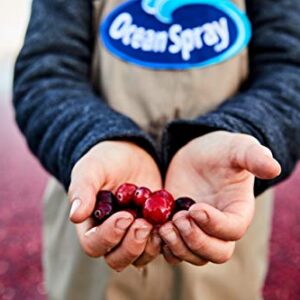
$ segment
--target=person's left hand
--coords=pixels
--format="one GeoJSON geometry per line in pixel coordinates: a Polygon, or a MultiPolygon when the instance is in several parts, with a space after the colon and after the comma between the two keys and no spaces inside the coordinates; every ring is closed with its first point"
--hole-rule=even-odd
{"type": "Polygon", "coordinates": [[[253,137],[243,134],[237,134],[221,131],[216,131],[193,140],[178,151],[173,158],[169,166],[166,177],[165,188],[177,197],[188,196],[196,200],[197,204],[193,205],[190,210],[177,213],[172,220],[161,227],[159,233],[165,243],[163,250],[164,257],[171,264],[176,264],[183,260],[195,265],[203,265],[208,262],[225,263],[232,255],[234,250],[235,242],[244,235],[253,218],[255,202],[254,191],[254,182],[255,176],[262,179],[271,179],[279,175],[281,171],[279,163],[273,158],[270,150],[262,145],[253,137]]]}

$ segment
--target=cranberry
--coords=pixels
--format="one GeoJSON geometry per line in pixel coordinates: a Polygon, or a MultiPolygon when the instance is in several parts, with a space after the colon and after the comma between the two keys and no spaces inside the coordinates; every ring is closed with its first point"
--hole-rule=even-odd
{"type": "Polygon", "coordinates": [[[145,187],[139,187],[136,191],[133,198],[134,203],[139,206],[143,206],[146,200],[150,197],[151,193],[151,190],[145,187]]]}
{"type": "Polygon", "coordinates": [[[173,209],[174,205],[174,199],[172,195],[167,191],[163,189],[152,193],[153,196],[158,196],[164,199],[168,202],[172,209],[173,209]]]}
{"type": "Polygon", "coordinates": [[[116,194],[117,199],[120,206],[124,206],[128,205],[132,202],[137,186],[133,184],[128,183],[124,183],[126,184],[123,184],[117,189],[116,194]]]}
{"type": "Polygon", "coordinates": [[[101,224],[102,223],[109,217],[114,213],[114,209],[112,204],[107,202],[98,202],[93,213],[94,220],[95,220],[97,224],[101,224]]]}
{"type": "Polygon", "coordinates": [[[180,197],[182,198],[178,198],[175,202],[174,215],[177,212],[184,210],[189,210],[189,209],[192,205],[196,203],[194,200],[188,197],[180,197]]]}
{"type": "Polygon", "coordinates": [[[97,196],[96,200],[97,204],[99,202],[105,202],[111,204],[112,206],[116,206],[117,202],[117,200],[113,193],[109,191],[100,191],[97,196]]]}
{"type": "Polygon", "coordinates": [[[104,221],[116,211],[117,201],[116,196],[115,198],[114,194],[109,191],[100,191],[97,196],[96,201],[95,208],[93,212],[93,217],[97,224],[101,224],[104,221]]]}
{"type": "Polygon", "coordinates": [[[166,223],[171,215],[173,206],[171,205],[170,204],[169,199],[167,199],[156,193],[154,193],[147,199],[144,205],[143,212],[143,217],[149,222],[154,225],[160,225],[166,223]]]}

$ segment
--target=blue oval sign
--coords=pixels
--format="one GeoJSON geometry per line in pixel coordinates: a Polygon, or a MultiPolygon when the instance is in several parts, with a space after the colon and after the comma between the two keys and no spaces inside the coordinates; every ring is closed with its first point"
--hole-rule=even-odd
{"type": "Polygon", "coordinates": [[[150,68],[159,69],[181,69],[200,68],[219,63],[229,59],[236,55],[246,47],[251,37],[251,25],[246,15],[231,2],[226,0],[130,0],[120,5],[109,14],[101,25],[99,31],[102,41],[109,51],[118,57],[131,63],[150,68]]]}

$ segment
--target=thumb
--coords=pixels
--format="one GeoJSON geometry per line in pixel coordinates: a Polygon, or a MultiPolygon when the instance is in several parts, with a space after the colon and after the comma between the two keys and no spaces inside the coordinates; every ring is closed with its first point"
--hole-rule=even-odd
{"type": "Polygon", "coordinates": [[[268,148],[261,145],[256,141],[254,141],[247,144],[242,147],[237,147],[236,150],[233,161],[236,166],[247,170],[257,177],[261,179],[271,179],[277,177],[281,172],[281,167],[277,160],[274,159],[272,153],[268,148]]]}
{"type": "Polygon", "coordinates": [[[70,186],[69,185],[68,197],[71,204],[70,215],[70,220],[74,223],[80,223],[84,221],[89,218],[92,213],[95,206],[96,196],[102,185],[101,183],[101,179],[97,178],[96,174],[97,173],[93,174],[92,168],[83,163],[75,166],[72,172],[72,176],[70,186]]]}

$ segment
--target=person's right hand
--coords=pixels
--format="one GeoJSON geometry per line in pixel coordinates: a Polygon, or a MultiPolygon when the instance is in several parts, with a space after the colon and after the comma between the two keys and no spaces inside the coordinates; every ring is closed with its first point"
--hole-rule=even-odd
{"type": "Polygon", "coordinates": [[[90,217],[93,211],[95,205],[97,193],[101,190],[107,190],[115,192],[119,185],[127,182],[136,184],[138,186],[145,186],[154,191],[162,188],[162,182],[160,172],[153,158],[145,151],[133,143],[121,141],[107,141],[99,143],[95,146],[77,162],[72,171],[71,182],[68,193],[69,199],[72,205],[70,216],[71,221],[75,223],[80,243],[86,254],[92,257],[104,257],[108,265],[113,269],[117,271],[121,271],[131,264],[138,266],[143,266],[153,260],[160,252],[161,241],[157,233],[152,230],[152,225],[142,219],[134,219],[130,213],[123,211],[116,213],[110,217],[100,226],[94,227],[90,217]]]}

